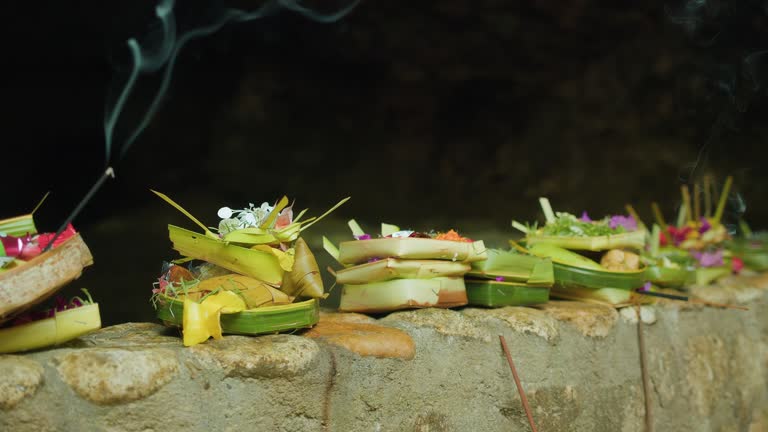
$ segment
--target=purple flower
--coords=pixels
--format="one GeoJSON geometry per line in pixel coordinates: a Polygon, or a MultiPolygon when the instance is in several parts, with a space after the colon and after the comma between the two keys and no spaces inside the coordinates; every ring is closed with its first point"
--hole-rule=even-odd
{"type": "Polygon", "coordinates": [[[637,230],[637,221],[631,216],[615,215],[610,218],[609,225],[611,229],[615,229],[620,226],[625,228],[628,231],[632,231],[637,230]]]}
{"type": "Polygon", "coordinates": [[[353,237],[358,240],[368,240],[372,238],[370,234],[361,234],[363,235],[355,236],[353,237]]]}
{"type": "Polygon", "coordinates": [[[711,225],[707,219],[703,217],[700,220],[700,222],[699,233],[702,234],[710,230],[711,229],[711,225]]]}
{"type": "Polygon", "coordinates": [[[67,310],[67,303],[63,296],[57,296],[55,300],[56,306],[55,304],[55,308],[56,312],[61,312],[67,310]]]}
{"type": "Polygon", "coordinates": [[[692,251],[691,253],[694,258],[698,261],[701,267],[713,267],[720,266],[724,265],[723,256],[723,250],[721,249],[714,252],[704,252],[692,251]]]}
{"type": "Polygon", "coordinates": [[[579,220],[583,222],[592,222],[592,219],[591,219],[586,211],[584,211],[579,219],[579,220]]]}
{"type": "Polygon", "coordinates": [[[641,291],[650,291],[651,287],[651,282],[645,282],[643,286],[640,290],[641,291]]]}
{"type": "Polygon", "coordinates": [[[495,279],[497,282],[501,282],[505,280],[504,277],[500,276],[496,277],[495,279]]]}
{"type": "Polygon", "coordinates": [[[373,257],[368,260],[368,263],[376,262],[382,259],[377,257],[373,257]]]}

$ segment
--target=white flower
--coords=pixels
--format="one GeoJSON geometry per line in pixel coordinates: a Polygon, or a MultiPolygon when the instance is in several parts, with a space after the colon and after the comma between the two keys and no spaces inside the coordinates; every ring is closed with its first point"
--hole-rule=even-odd
{"type": "Polygon", "coordinates": [[[217,214],[219,218],[223,219],[227,219],[232,217],[233,211],[231,208],[227,207],[223,207],[218,210],[217,214]]]}
{"type": "Polygon", "coordinates": [[[392,237],[394,238],[398,238],[402,237],[406,238],[410,236],[414,231],[410,230],[403,230],[391,234],[392,237]]]}
{"type": "Polygon", "coordinates": [[[248,212],[243,215],[241,219],[244,225],[249,226],[254,226],[258,225],[258,222],[254,214],[250,212],[248,212]]]}

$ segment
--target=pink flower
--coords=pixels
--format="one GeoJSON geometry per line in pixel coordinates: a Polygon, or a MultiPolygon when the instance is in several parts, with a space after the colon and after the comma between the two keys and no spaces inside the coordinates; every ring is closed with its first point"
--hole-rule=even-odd
{"type": "Polygon", "coordinates": [[[592,222],[592,219],[591,219],[586,211],[584,211],[579,219],[579,220],[583,222],[592,222]]]}
{"type": "Polygon", "coordinates": [[[704,252],[692,251],[691,253],[694,258],[698,261],[701,267],[715,267],[724,265],[723,258],[723,250],[721,249],[714,252],[704,252]]]}
{"type": "Polygon", "coordinates": [[[628,231],[632,231],[637,230],[637,221],[632,216],[615,215],[610,218],[609,225],[611,229],[615,229],[619,227],[619,226],[623,227],[628,231]]]}
{"type": "Polygon", "coordinates": [[[706,218],[702,217],[700,220],[700,226],[698,230],[700,234],[702,234],[710,230],[712,226],[706,218]]]}
{"type": "Polygon", "coordinates": [[[501,282],[505,280],[504,277],[500,276],[496,277],[495,279],[497,282],[501,282]]]}
{"type": "Polygon", "coordinates": [[[363,235],[355,236],[353,237],[358,240],[368,240],[372,238],[370,234],[361,234],[363,235]]]}

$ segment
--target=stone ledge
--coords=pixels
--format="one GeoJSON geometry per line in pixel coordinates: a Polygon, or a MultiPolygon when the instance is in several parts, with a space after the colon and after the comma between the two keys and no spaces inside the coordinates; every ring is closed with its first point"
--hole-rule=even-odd
{"type": "MultiPolygon", "coordinates": [[[[0,358],[0,430],[26,431],[65,430],[154,431],[176,429],[195,431],[219,430],[330,431],[366,430],[401,431],[528,430],[518,395],[496,337],[502,333],[507,339],[541,430],[576,431],[643,431],[643,395],[637,344],[637,316],[632,308],[618,314],[609,308],[572,302],[552,302],[539,308],[464,309],[458,310],[427,309],[394,313],[377,320],[363,315],[323,313],[321,324],[309,332],[257,337],[233,336],[184,349],[177,331],[149,323],[130,323],[106,328],[60,348],[0,358]],[[414,351],[402,350],[411,344],[414,351]]],[[[731,299],[751,297],[748,311],[694,307],[672,302],[642,308],[645,332],[656,430],[684,431],[764,430],[768,420],[768,298],[764,284],[754,279],[730,280],[726,291],[731,299]]]]}

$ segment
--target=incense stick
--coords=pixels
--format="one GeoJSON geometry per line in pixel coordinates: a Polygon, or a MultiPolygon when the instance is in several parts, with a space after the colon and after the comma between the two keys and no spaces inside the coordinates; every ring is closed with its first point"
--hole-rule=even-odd
{"type": "Polygon", "coordinates": [[[715,214],[713,218],[713,225],[720,223],[725,207],[730,190],[733,180],[733,176],[728,176],[725,183],[722,191],[719,197],[718,205],[715,214]]]}
{"type": "Polygon", "coordinates": [[[641,314],[641,309],[639,304],[636,304],[637,324],[638,345],[640,357],[641,374],[643,386],[645,409],[645,418],[646,432],[652,432],[653,428],[652,407],[650,391],[650,382],[647,367],[647,359],[641,314]]]}
{"type": "Polygon", "coordinates": [[[646,225],[644,223],[640,218],[638,214],[634,208],[631,204],[626,204],[625,207],[629,215],[633,217],[637,223],[640,228],[645,229],[646,229],[646,225]]]}
{"type": "Polygon", "coordinates": [[[52,239],[44,249],[45,253],[53,247],[54,243],[70,223],[76,218],[79,213],[108,178],[114,178],[115,174],[112,167],[108,167],[102,175],[97,180],[81,201],[78,204],[61,226],[52,239]]]}
{"type": "Polygon", "coordinates": [[[694,211],[695,221],[699,221],[701,218],[701,198],[700,200],[701,187],[699,183],[695,183],[694,186],[693,199],[694,207],[694,211]]]}
{"type": "Polygon", "coordinates": [[[674,300],[685,301],[689,301],[689,298],[686,296],[676,295],[664,293],[659,292],[645,291],[639,289],[634,292],[639,294],[644,295],[674,300]]]}
{"type": "Polygon", "coordinates": [[[651,205],[655,218],[657,222],[664,231],[668,230],[667,229],[667,225],[659,206],[658,203],[654,202],[651,205]]]}
{"type": "Polygon", "coordinates": [[[712,180],[710,175],[706,175],[704,178],[704,188],[705,208],[705,212],[704,217],[710,217],[712,208],[711,191],[711,184],[712,180]]]}
{"type": "Polygon", "coordinates": [[[532,431],[537,432],[537,431],[529,404],[515,367],[505,339],[503,335],[498,335],[505,355],[512,372],[514,380],[521,398],[522,403],[532,431]]]}
{"type": "Polygon", "coordinates": [[[692,303],[702,304],[707,306],[728,309],[734,309],[738,310],[749,311],[748,307],[741,306],[730,304],[719,303],[707,301],[702,299],[693,298],[689,300],[692,303]]]}
{"type": "MultiPolygon", "coordinates": [[[[693,216],[691,208],[691,201],[689,189],[687,185],[683,185],[681,188],[683,203],[685,210],[685,216],[683,219],[689,222],[693,221],[693,216]]],[[[678,219],[678,226],[680,226],[680,219],[678,219]]]]}
{"type": "Polygon", "coordinates": [[[660,292],[644,291],[639,289],[634,291],[638,294],[668,299],[688,302],[692,303],[701,304],[708,306],[730,309],[735,309],[749,311],[747,307],[729,304],[711,302],[706,300],[679,295],[669,294],[660,292]]]}

